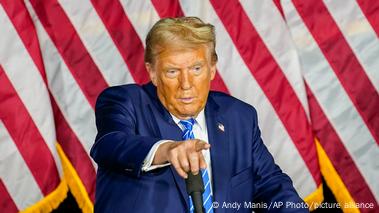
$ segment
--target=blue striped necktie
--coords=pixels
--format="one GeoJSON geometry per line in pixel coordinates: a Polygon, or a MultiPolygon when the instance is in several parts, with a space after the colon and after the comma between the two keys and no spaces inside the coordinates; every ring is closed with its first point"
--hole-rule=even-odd
{"type": "MultiPolygon", "coordinates": [[[[201,170],[202,177],[204,185],[203,202],[203,206],[205,210],[205,213],[213,213],[212,202],[211,188],[209,175],[207,169],[203,169],[205,170],[201,170]]],[[[181,120],[180,122],[184,127],[182,139],[185,140],[193,139],[195,138],[193,132],[193,126],[195,121],[192,117],[191,119],[185,120],[181,120]]],[[[194,212],[194,208],[191,197],[189,197],[190,208],[190,212],[192,213],[194,212]]]]}

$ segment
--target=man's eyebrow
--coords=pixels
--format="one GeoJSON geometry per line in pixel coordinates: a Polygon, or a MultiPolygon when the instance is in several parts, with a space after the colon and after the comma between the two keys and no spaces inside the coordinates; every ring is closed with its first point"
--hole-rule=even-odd
{"type": "Polygon", "coordinates": [[[187,68],[191,68],[195,66],[202,66],[204,63],[203,59],[202,61],[198,61],[193,64],[187,68]]]}
{"type": "Polygon", "coordinates": [[[168,64],[163,67],[165,69],[181,69],[179,67],[173,64],[168,64]]]}

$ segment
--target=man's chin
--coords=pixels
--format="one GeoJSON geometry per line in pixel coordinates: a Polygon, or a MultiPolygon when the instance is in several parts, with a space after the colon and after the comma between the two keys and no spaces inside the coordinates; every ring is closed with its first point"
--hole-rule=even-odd
{"type": "Polygon", "coordinates": [[[179,112],[179,114],[175,116],[178,117],[180,119],[189,119],[197,116],[198,112],[196,111],[183,111],[179,112]]]}

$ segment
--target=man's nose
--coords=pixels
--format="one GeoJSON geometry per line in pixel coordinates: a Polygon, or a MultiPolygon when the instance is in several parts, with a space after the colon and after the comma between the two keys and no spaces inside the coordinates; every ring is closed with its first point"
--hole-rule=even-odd
{"type": "Polygon", "coordinates": [[[192,78],[189,72],[185,70],[181,72],[180,81],[181,89],[186,90],[190,89],[192,85],[192,78]]]}

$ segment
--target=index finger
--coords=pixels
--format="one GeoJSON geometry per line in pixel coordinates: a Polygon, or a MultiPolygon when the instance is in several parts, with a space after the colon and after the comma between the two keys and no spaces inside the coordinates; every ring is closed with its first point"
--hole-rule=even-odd
{"type": "Polygon", "coordinates": [[[206,142],[199,140],[198,139],[195,145],[195,148],[197,152],[202,151],[200,150],[205,150],[210,148],[210,144],[206,142]]]}

